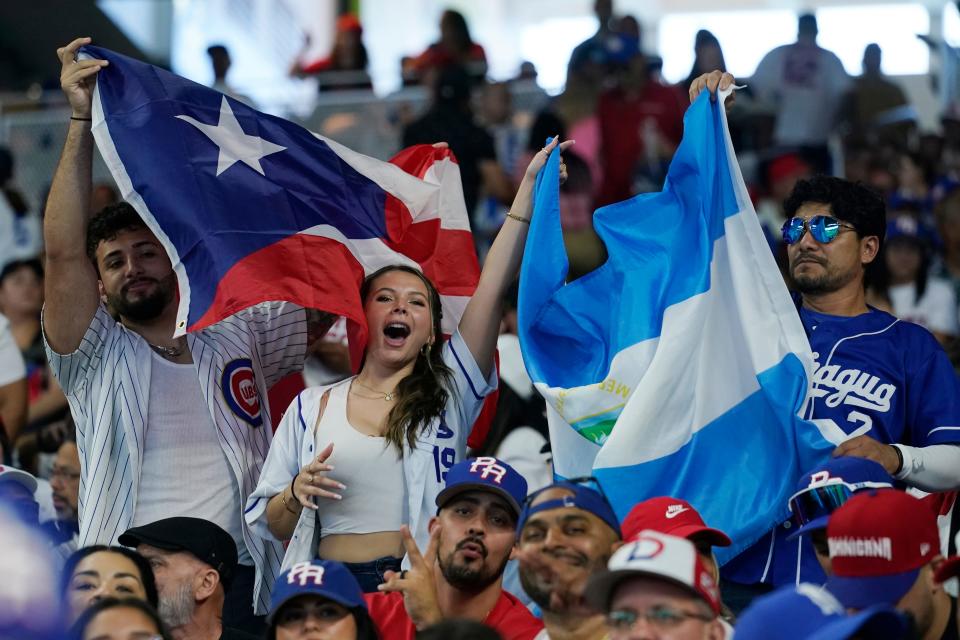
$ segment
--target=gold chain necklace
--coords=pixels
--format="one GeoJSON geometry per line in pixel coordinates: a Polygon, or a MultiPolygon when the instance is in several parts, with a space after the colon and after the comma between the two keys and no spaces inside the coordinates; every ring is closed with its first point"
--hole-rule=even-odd
{"type": "Polygon", "coordinates": [[[396,389],[395,389],[388,393],[386,393],[368,386],[358,380],[360,379],[354,378],[353,382],[362,387],[372,392],[380,395],[386,401],[392,401],[396,396],[396,389]]]}

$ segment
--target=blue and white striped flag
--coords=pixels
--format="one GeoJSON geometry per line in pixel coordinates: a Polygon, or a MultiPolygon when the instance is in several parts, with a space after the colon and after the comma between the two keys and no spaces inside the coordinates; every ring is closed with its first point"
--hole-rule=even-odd
{"type": "Polygon", "coordinates": [[[609,253],[608,261],[592,273],[566,285],[567,263],[559,220],[558,177],[559,152],[555,150],[537,181],[533,218],[520,276],[519,319],[522,351],[530,376],[550,407],[550,432],[556,474],[565,477],[596,475],[621,519],[637,501],[664,494],[689,500],[711,526],[725,530],[735,542],[719,558],[725,562],[786,517],[788,500],[800,475],[823,459],[833,447],[812,424],[796,417],[806,394],[813,358],[799,318],[762,233],[736,161],[723,108],[704,93],[686,112],[684,137],[671,164],[663,192],[641,195],[596,211],[593,224],[609,253]]]}

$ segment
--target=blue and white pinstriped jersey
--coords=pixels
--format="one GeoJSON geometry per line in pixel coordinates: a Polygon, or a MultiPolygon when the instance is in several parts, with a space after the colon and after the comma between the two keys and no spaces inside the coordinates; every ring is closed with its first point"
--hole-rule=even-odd
{"type": "MultiPolygon", "coordinates": [[[[76,352],[58,355],[47,345],[49,363],[68,399],[77,427],[77,440],[81,460],[79,545],[113,544],[131,524],[136,507],[143,458],[153,351],[143,338],[113,319],[103,306],[99,307],[76,352]]],[[[219,442],[233,472],[243,500],[255,489],[273,435],[266,393],[271,385],[285,375],[302,368],[307,346],[307,328],[304,310],[296,305],[275,302],[262,304],[238,313],[206,329],[186,336],[201,388],[217,431],[219,442]]],[[[244,524],[244,540],[258,570],[254,605],[259,614],[268,608],[268,595],[283,556],[283,546],[254,534],[244,524]]],[[[172,513],[168,516],[194,514],[172,513]]]]}

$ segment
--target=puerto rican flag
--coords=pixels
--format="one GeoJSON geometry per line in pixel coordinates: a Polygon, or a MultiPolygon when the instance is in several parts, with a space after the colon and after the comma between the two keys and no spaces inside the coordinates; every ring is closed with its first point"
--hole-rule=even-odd
{"type": "Polygon", "coordinates": [[[132,204],[169,253],[178,280],[180,297],[175,335],[204,328],[243,309],[264,301],[283,300],[345,316],[349,320],[351,354],[356,367],[366,342],[367,330],[358,289],[365,275],[389,264],[406,264],[421,269],[437,287],[442,297],[444,333],[453,333],[480,276],[455,156],[447,149],[422,145],[403,150],[388,163],[367,157],[289,121],[257,111],[214,90],[150,65],[99,47],[86,46],[80,56],[109,60],[110,65],[99,72],[93,99],[93,132],[99,149],[126,201],[132,204]]]}

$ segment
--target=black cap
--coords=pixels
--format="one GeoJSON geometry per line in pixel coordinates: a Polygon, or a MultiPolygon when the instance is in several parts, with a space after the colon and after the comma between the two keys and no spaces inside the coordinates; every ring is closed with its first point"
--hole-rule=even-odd
{"type": "Polygon", "coordinates": [[[230,535],[218,525],[206,520],[190,517],[172,517],[129,529],[117,539],[121,545],[134,548],[141,544],[146,544],[166,551],[187,551],[219,572],[221,583],[228,589],[236,570],[238,559],[236,544],[230,535]]]}

